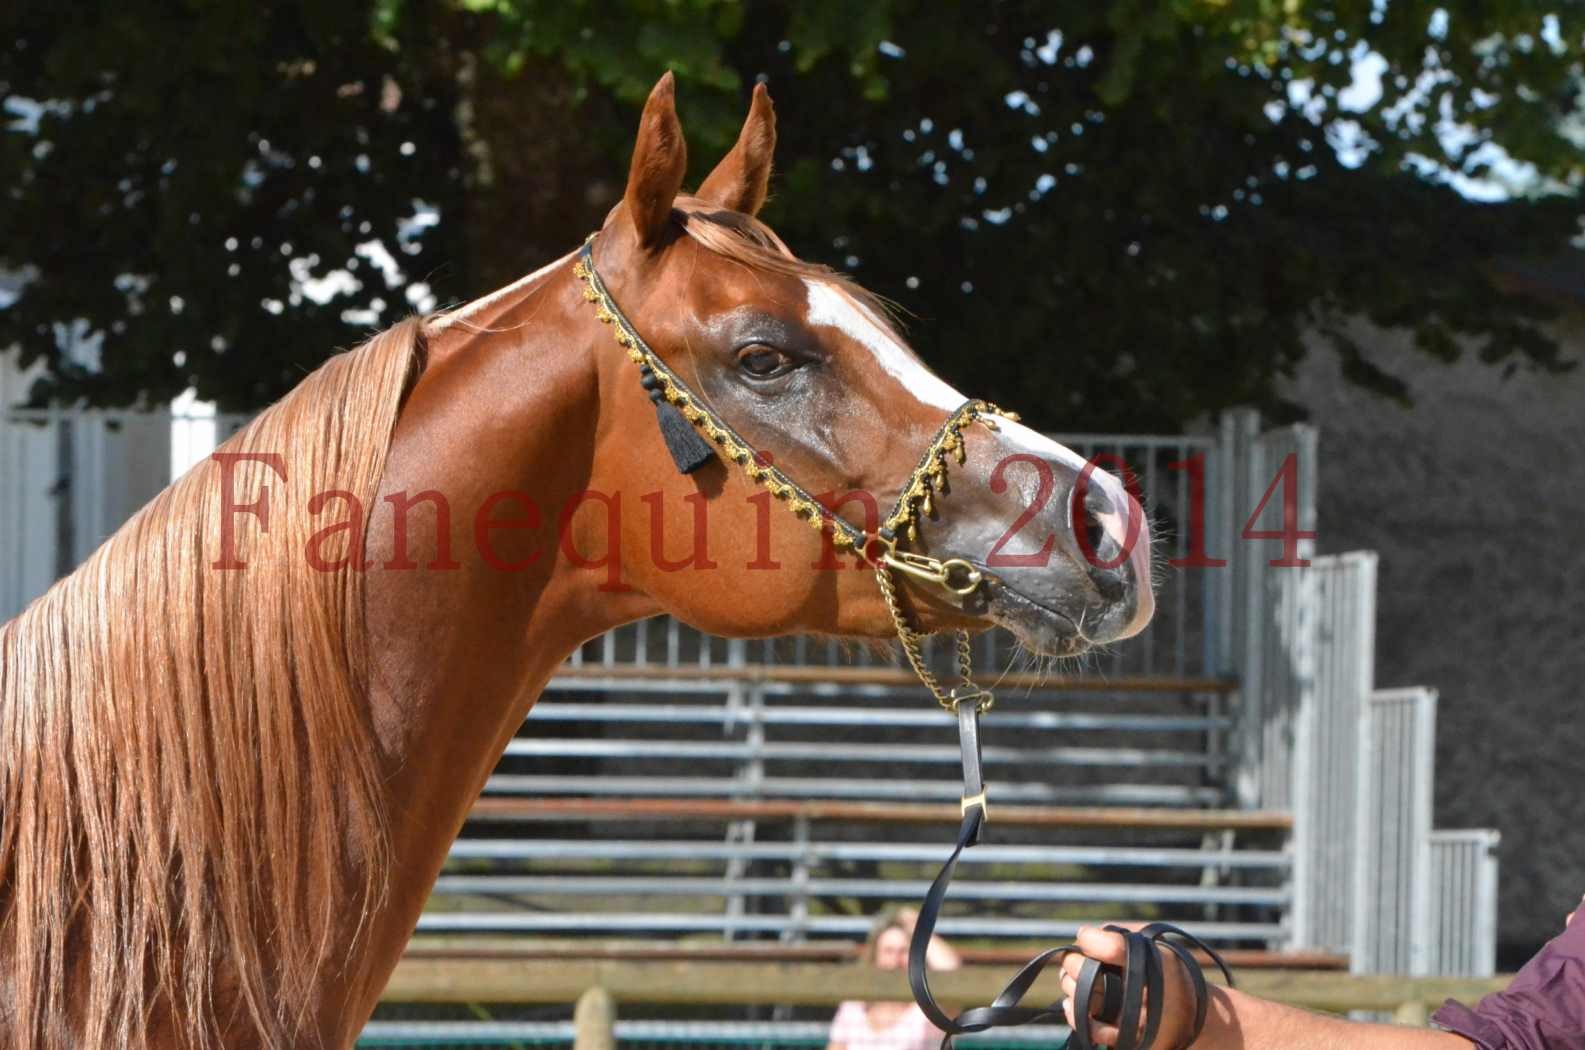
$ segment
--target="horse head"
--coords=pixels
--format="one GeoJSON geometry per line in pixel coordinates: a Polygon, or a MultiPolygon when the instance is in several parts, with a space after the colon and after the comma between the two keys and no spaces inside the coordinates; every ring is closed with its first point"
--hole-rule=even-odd
{"type": "MultiPolygon", "coordinates": [[[[969,399],[931,371],[903,340],[880,300],[844,277],[798,258],[755,216],[767,198],[776,134],[774,110],[764,84],[758,85],[737,143],[692,195],[683,192],[686,148],[669,73],[654,87],[643,112],[625,192],[589,248],[589,269],[599,294],[586,293],[620,345],[601,345],[601,414],[611,436],[595,459],[596,487],[661,489],[666,546],[687,548],[687,500],[704,500],[710,567],[676,572],[661,559],[628,559],[629,582],[676,616],[712,632],[739,635],[806,631],[876,637],[891,634],[894,626],[867,564],[893,549],[911,614],[923,630],[1007,627],[1036,652],[1065,656],[1142,631],[1152,613],[1149,531],[1139,504],[1116,478],[990,405],[961,412],[969,399]],[[693,425],[703,443],[678,459],[655,429],[652,400],[676,411],[669,426],[693,425]],[[907,570],[915,562],[953,565],[954,580],[907,570]]],[[[652,551],[650,538],[635,530],[626,548],[652,551]]],[[[1060,367],[1060,361],[1031,358],[1032,367],[1060,367]]]]}

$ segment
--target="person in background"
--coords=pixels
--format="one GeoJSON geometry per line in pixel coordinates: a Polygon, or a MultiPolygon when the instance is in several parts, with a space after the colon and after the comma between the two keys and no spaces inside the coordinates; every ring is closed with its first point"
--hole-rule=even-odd
{"type": "MultiPolygon", "coordinates": [[[[1161,1050],[1330,1050],[1470,1050],[1472,1045],[1480,1050],[1585,1050],[1585,922],[1575,922],[1577,911],[1567,914],[1564,930],[1527,963],[1504,991],[1487,996],[1473,1008],[1450,1000],[1433,1014],[1430,1029],[1359,1023],[1266,1001],[1236,990],[1213,986],[1206,1023],[1199,1038],[1188,1044],[1194,1013],[1193,992],[1174,955],[1162,951],[1166,972],[1163,1021],[1155,1044],[1161,1050]]],[[[1125,953],[1121,936],[1097,928],[1081,929],[1076,942],[1087,956],[1104,963],[1121,964],[1125,953]]],[[[1072,1024],[1074,987],[1084,958],[1071,954],[1063,962],[1064,1011],[1072,1024]]],[[[1114,1026],[1095,1023],[1091,1034],[1098,1045],[1113,1045],[1118,1033],[1114,1026]]]]}
{"type": "MultiPolygon", "coordinates": [[[[846,1001],[840,1004],[831,1025],[827,1050],[936,1050],[944,1036],[911,1001],[866,1002],[846,1001]]],[[[912,908],[888,910],[879,916],[864,947],[860,960],[883,970],[906,970],[917,913],[912,908]]],[[[929,970],[944,971],[957,969],[962,963],[957,951],[939,936],[933,936],[927,948],[926,965],[929,970]]]]}

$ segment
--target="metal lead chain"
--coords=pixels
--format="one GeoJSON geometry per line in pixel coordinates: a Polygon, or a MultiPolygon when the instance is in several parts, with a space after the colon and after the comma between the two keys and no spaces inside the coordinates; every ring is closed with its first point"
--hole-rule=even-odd
{"type": "Polygon", "coordinates": [[[920,641],[926,636],[912,628],[903,609],[891,569],[885,561],[878,561],[875,566],[877,582],[892,617],[899,641],[915,674],[944,709],[955,714],[959,703],[973,699],[980,713],[989,710],[994,702],[994,695],[975,684],[972,679],[973,666],[971,641],[966,631],[955,631],[955,651],[959,684],[950,688],[943,685],[924,659],[920,641]]]}

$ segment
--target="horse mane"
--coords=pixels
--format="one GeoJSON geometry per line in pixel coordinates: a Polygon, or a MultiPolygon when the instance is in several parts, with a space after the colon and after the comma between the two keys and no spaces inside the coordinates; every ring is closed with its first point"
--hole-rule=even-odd
{"type": "MultiPolygon", "coordinates": [[[[264,462],[235,462],[235,504],[248,504],[269,486],[269,521],[221,513],[222,462],[208,458],[156,497],[77,569],[0,630],[0,987],[12,1002],[0,1005],[0,1046],[147,1048],[150,1026],[173,1029],[179,1045],[203,1050],[240,1034],[271,1050],[302,1046],[318,980],[349,948],[331,939],[348,915],[359,916],[358,934],[385,892],[388,848],[379,752],[369,722],[363,572],[313,569],[303,555],[308,538],[347,511],[315,517],[310,497],[337,489],[371,508],[402,402],[425,365],[424,322],[415,317],[330,360],[223,446],[224,452],[278,455],[285,481],[264,462]],[[223,517],[230,517],[239,569],[223,569],[223,517]]],[[[336,543],[320,543],[321,554],[333,564],[336,543]]]]}

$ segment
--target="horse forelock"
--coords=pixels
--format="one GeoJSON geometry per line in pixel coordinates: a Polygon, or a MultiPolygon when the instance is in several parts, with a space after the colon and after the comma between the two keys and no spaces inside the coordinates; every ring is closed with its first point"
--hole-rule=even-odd
{"type": "Polygon", "coordinates": [[[142,1050],[155,1020],[184,1046],[204,1048],[243,1034],[250,1046],[306,1047],[317,981],[351,945],[331,942],[351,910],[361,931],[385,891],[387,839],[379,756],[369,723],[362,572],[316,569],[304,556],[310,538],[326,524],[307,505],[314,494],[340,490],[368,509],[375,497],[401,404],[424,364],[423,322],[413,318],[330,360],[219,450],[270,458],[235,463],[235,504],[250,503],[269,486],[268,531],[251,515],[222,513],[223,461],[209,458],[156,497],[79,568],[0,630],[0,989],[0,1045],[20,1047],[115,1046],[142,1050]],[[228,517],[234,546],[224,548],[228,517]]]}
{"type": "Polygon", "coordinates": [[[680,196],[673,203],[674,211],[680,216],[683,232],[693,241],[714,254],[753,269],[801,279],[827,282],[841,289],[875,314],[877,321],[892,334],[901,337],[897,322],[901,310],[898,304],[865,288],[850,277],[825,265],[798,258],[769,226],[753,216],[721,209],[718,205],[694,197],[680,196]]]}

